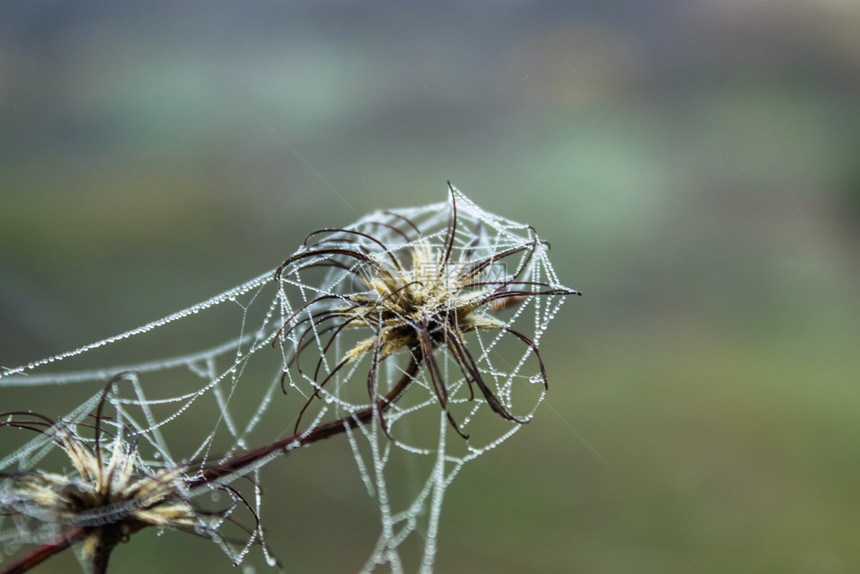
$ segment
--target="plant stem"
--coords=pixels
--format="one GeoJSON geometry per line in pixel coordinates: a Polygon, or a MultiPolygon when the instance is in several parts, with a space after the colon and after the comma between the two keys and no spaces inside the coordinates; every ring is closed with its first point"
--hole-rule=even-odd
{"type": "MultiPolygon", "coordinates": [[[[293,435],[238,455],[215,467],[204,468],[198,477],[185,482],[189,488],[201,487],[205,484],[239,472],[273,454],[280,452],[287,454],[292,450],[347,431],[349,429],[366,424],[374,419],[374,413],[382,413],[398,400],[413,380],[419,369],[420,361],[413,356],[400,379],[385,396],[379,399],[376,404],[336,420],[293,435]]],[[[3,570],[0,574],[23,574],[44,561],[68,548],[86,534],[87,530],[82,527],[75,527],[53,541],[40,546],[3,570]]],[[[112,538],[109,544],[99,551],[92,564],[97,574],[101,574],[107,570],[107,562],[116,543],[112,538]]],[[[139,522],[135,531],[147,526],[139,522]]]]}
{"type": "Polygon", "coordinates": [[[42,545],[30,552],[14,563],[2,571],[2,574],[23,574],[46,560],[54,555],[59,553],[68,548],[79,539],[84,529],[81,527],[76,527],[68,532],[64,533],[53,541],[42,545]]]}
{"type": "Polygon", "coordinates": [[[421,362],[412,357],[404,373],[391,390],[373,406],[371,406],[337,420],[317,426],[310,430],[298,433],[236,456],[217,466],[203,469],[200,476],[185,483],[191,489],[241,471],[257,462],[274,453],[281,451],[285,454],[292,450],[344,432],[350,429],[370,422],[374,417],[374,412],[382,413],[398,400],[417,374],[421,362]]]}

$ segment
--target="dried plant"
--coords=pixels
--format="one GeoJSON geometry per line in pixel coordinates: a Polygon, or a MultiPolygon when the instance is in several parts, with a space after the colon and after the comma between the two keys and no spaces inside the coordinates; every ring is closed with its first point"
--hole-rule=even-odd
{"type": "MultiPolygon", "coordinates": [[[[205,387],[163,401],[147,399],[135,373],[120,372],[101,393],[66,418],[55,419],[28,412],[0,413],[0,427],[30,430],[39,436],[3,461],[21,468],[1,474],[0,513],[12,517],[14,540],[41,545],[3,570],[1,574],[23,573],[65,548],[74,547],[88,572],[105,573],[113,548],[148,526],[177,530],[213,539],[238,564],[252,544],[263,546],[270,565],[276,563],[266,548],[257,512],[261,490],[254,480],[256,504],[253,508],[233,485],[275,458],[335,435],[346,434],[367,485],[371,480],[351,430],[360,428],[372,454],[374,472],[381,473],[394,443],[408,453],[435,456],[433,469],[416,500],[404,511],[393,514],[382,475],[376,485],[381,510],[382,534],[364,572],[384,563],[402,572],[397,546],[416,528],[420,514],[429,515],[421,572],[431,571],[443,492],[464,463],[501,443],[521,424],[529,421],[549,382],[537,342],[566,296],[582,294],[560,284],[546,256],[549,245],[532,228],[483,212],[450,185],[448,205],[371,213],[349,227],[320,229],[308,235],[300,248],[273,272],[180,313],[87,347],[9,371],[13,375],[146,331],[273,283],[278,291],[258,330],[210,351],[160,363],[155,370],[182,363],[198,374],[202,358],[209,366],[205,387]],[[295,388],[305,396],[291,435],[248,449],[244,440],[277,393],[278,374],[243,432],[227,414],[228,400],[220,393],[223,380],[236,384],[249,358],[270,343],[283,351],[282,389],[295,388]],[[142,443],[166,455],[166,444],[159,430],[207,392],[215,395],[223,412],[195,454],[176,463],[141,452],[142,443]],[[391,438],[392,420],[426,408],[435,410],[439,433],[436,449],[420,449],[391,438]],[[453,403],[471,403],[469,419],[483,405],[512,426],[482,447],[463,430],[468,421],[452,412],[453,403]],[[512,387],[524,381],[543,385],[539,399],[525,416],[513,412],[512,387]],[[369,399],[350,404],[329,391],[333,381],[353,386],[356,378],[364,381],[369,399]],[[336,404],[333,419],[323,423],[324,405],[310,426],[300,431],[301,416],[321,397],[336,404]],[[502,338],[523,349],[503,368],[494,367],[490,354],[502,338]],[[208,451],[223,420],[236,440],[219,458],[208,451]],[[463,457],[446,452],[445,429],[452,427],[467,443],[463,457]],[[223,524],[233,524],[249,536],[239,552],[231,551],[232,541],[220,531],[223,524]],[[60,450],[73,469],[68,472],[50,472],[44,465],[51,450],[60,450]],[[227,492],[228,505],[214,510],[197,503],[200,493],[227,492]],[[151,405],[178,402],[177,413],[156,421],[151,405]],[[213,365],[225,349],[236,351],[236,360],[218,375],[213,365]],[[405,409],[398,403],[414,387],[424,388],[426,396],[405,409]],[[135,398],[122,398],[112,394],[125,378],[134,382],[135,398]],[[125,419],[130,404],[143,410],[145,425],[125,419]],[[250,511],[251,521],[245,525],[233,515],[238,507],[250,511]],[[321,269],[324,277],[309,283],[302,276],[321,269]],[[297,290],[302,303],[291,305],[287,289],[297,290]],[[116,416],[105,415],[107,405],[115,406],[116,416]],[[315,360],[310,372],[307,368],[307,354],[315,360]]],[[[258,292],[243,307],[243,322],[258,292]]],[[[81,379],[76,375],[55,382],[81,379]]]]}
{"type": "Polygon", "coordinates": [[[217,528],[233,511],[241,496],[229,486],[218,485],[213,488],[229,491],[234,503],[218,511],[207,511],[193,504],[190,486],[194,484],[194,474],[181,467],[170,466],[159,468],[145,462],[138,452],[139,436],[120,421],[105,416],[103,411],[110,389],[127,374],[122,373],[113,378],[103,393],[91,422],[70,423],[62,420],[54,421],[40,414],[16,412],[0,413],[0,427],[29,430],[38,433],[60,448],[74,468],[73,473],[60,473],[31,468],[0,476],[8,480],[0,496],[0,513],[13,516],[21,538],[31,541],[51,540],[4,571],[8,574],[25,571],[56,553],[74,545],[85,570],[94,573],[105,572],[113,549],[142,529],[150,526],[183,531],[224,541],[217,528]],[[91,431],[92,438],[87,438],[81,431],[91,431]]]}
{"type": "Polygon", "coordinates": [[[455,238],[458,231],[456,195],[449,181],[451,213],[443,244],[435,246],[426,239],[417,225],[408,218],[400,216],[407,229],[396,231],[406,243],[396,249],[370,234],[352,229],[322,229],[308,235],[301,250],[286,260],[277,270],[276,277],[282,279],[310,266],[342,269],[355,278],[358,288],[353,292],[323,293],[303,305],[284,322],[277,336],[284,338],[301,328],[294,360],[298,366],[300,355],[321,335],[330,333],[322,349],[323,355],[346,330],[367,329],[372,334],[354,345],[324,377],[319,374],[324,357],[319,357],[314,372],[315,390],[305,407],[341,369],[365,355],[371,356],[366,388],[373,404],[378,400],[377,375],[380,363],[402,349],[408,350],[414,363],[425,366],[440,407],[444,410],[451,425],[462,437],[467,438],[448,409],[449,392],[434,354],[438,348],[447,350],[465,378],[473,400],[475,384],[490,408],[504,419],[519,423],[528,422],[512,415],[486,383],[473,354],[465,343],[464,335],[475,330],[499,330],[514,336],[528,346],[539,362],[541,380],[547,385],[546,369],[534,341],[491,315],[493,311],[519,304],[532,297],[559,295],[582,295],[578,291],[555,287],[547,283],[522,280],[522,275],[536,249],[544,247],[533,228],[530,243],[475,257],[481,229],[469,230],[473,238],[453,259],[455,238]],[[512,273],[488,274],[516,255],[524,255],[512,273]],[[410,262],[402,262],[398,252],[408,252],[410,262]],[[322,238],[309,245],[309,240],[323,234],[322,238]]]}

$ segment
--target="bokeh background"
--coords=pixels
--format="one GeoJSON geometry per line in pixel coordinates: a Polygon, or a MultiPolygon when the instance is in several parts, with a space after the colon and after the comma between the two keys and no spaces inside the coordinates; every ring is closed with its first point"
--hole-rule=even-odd
{"type": "MultiPolygon", "coordinates": [[[[311,229],[347,224],[369,210],[443,201],[448,178],[489,211],[532,224],[550,241],[559,277],[586,295],[568,302],[542,343],[552,386],[536,420],[501,448],[468,465],[446,495],[437,572],[552,573],[844,573],[860,571],[860,163],[860,3],[846,0],[808,2],[675,0],[632,2],[441,2],[431,3],[231,1],[118,3],[5,0],[0,3],[0,365],[10,367],[92,342],[201,301],[279,264],[311,229]]],[[[263,518],[287,572],[352,572],[371,549],[353,535],[377,527],[358,480],[337,469],[352,462],[323,449],[282,482],[268,488],[263,518]]],[[[175,533],[144,532],[112,557],[115,572],[232,571],[228,560],[205,542],[175,533]]],[[[79,571],[73,556],[62,556],[33,572],[79,571]]],[[[268,572],[255,552],[248,566],[268,572]]]]}

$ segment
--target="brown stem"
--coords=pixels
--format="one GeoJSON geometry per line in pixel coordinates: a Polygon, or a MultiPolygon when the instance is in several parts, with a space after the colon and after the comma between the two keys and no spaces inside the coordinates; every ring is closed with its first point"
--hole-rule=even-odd
{"type": "Polygon", "coordinates": [[[374,411],[382,413],[398,400],[417,374],[421,361],[413,356],[402,376],[391,390],[375,404],[334,421],[317,426],[310,430],[298,433],[236,456],[217,466],[203,469],[200,476],[185,483],[190,488],[197,487],[240,471],[274,453],[281,451],[286,453],[293,449],[342,433],[352,428],[366,424],[374,419],[374,411]]]}
{"type": "Polygon", "coordinates": [[[84,529],[81,527],[77,527],[61,535],[53,541],[42,545],[27,554],[17,561],[5,568],[0,574],[23,574],[46,560],[54,555],[59,553],[68,548],[79,539],[84,529]]]}
{"type": "MultiPolygon", "coordinates": [[[[281,439],[267,445],[246,452],[230,459],[216,467],[205,468],[198,477],[187,482],[189,488],[197,487],[240,471],[274,453],[281,451],[285,454],[291,450],[344,432],[349,429],[365,424],[373,420],[375,411],[381,414],[397,401],[413,380],[419,369],[420,361],[413,356],[404,373],[392,389],[374,405],[337,420],[317,426],[310,430],[281,439]]],[[[3,570],[0,574],[23,574],[53,556],[68,548],[88,533],[84,527],[76,527],[49,543],[43,544],[3,570]]],[[[96,574],[103,574],[106,570],[109,557],[118,540],[114,540],[114,536],[110,536],[106,546],[100,549],[93,558],[92,567],[96,574]]],[[[135,523],[135,532],[147,525],[143,523],[135,523]]]]}
{"type": "Polygon", "coordinates": [[[89,565],[90,574],[106,574],[113,550],[121,543],[140,530],[148,525],[147,523],[131,519],[126,519],[120,522],[109,524],[93,529],[88,529],[83,533],[87,538],[95,541],[85,549],[84,561],[89,565]]]}

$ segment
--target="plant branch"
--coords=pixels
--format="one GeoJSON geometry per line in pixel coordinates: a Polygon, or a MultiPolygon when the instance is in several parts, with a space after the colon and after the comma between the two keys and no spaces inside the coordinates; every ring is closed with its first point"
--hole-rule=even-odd
{"type": "Polygon", "coordinates": [[[413,356],[402,376],[390,391],[376,403],[357,412],[338,419],[292,435],[238,455],[217,466],[203,469],[200,475],[185,484],[191,488],[197,487],[241,471],[274,453],[281,451],[285,454],[292,450],[344,432],[348,430],[369,423],[374,417],[374,412],[383,413],[397,401],[414,379],[421,362],[413,356]]]}
{"type": "Polygon", "coordinates": [[[53,556],[68,548],[81,537],[84,529],[81,527],[76,527],[68,532],[61,534],[58,538],[51,542],[42,545],[27,554],[17,561],[7,567],[0,574],[23,574],[53,556]]]}
{"type": "MultiPolygon", "coordinates": [[[[304,446],[341,433],[372,421],[375,413],[381,414],[399,399],[414,379],[419,369],[420,361],[413,356],[402,376],[390,391],[373,405],[334,421],[326,423],[238,455],[217,466],[203,469],[199,476],[186,482],[188,488],[195,488],[241,471],[275,453],[281,452],[285,454],[297,447],[304,446]]],[[[63,534],[53,541],[40,546],[3,570],[0,574],[23,574],[53,556],[68,548],[87,534],[88,529],[78,526],[63,534]]],[[[115,544],[112,544],[101,553],[102,564],[97,559],[93,566],[98,572],[105,572],[107,565],[107,560],[115,544]]],[[[140,523],[135,531],[144,528],[144,524],[140,523]]]]}

